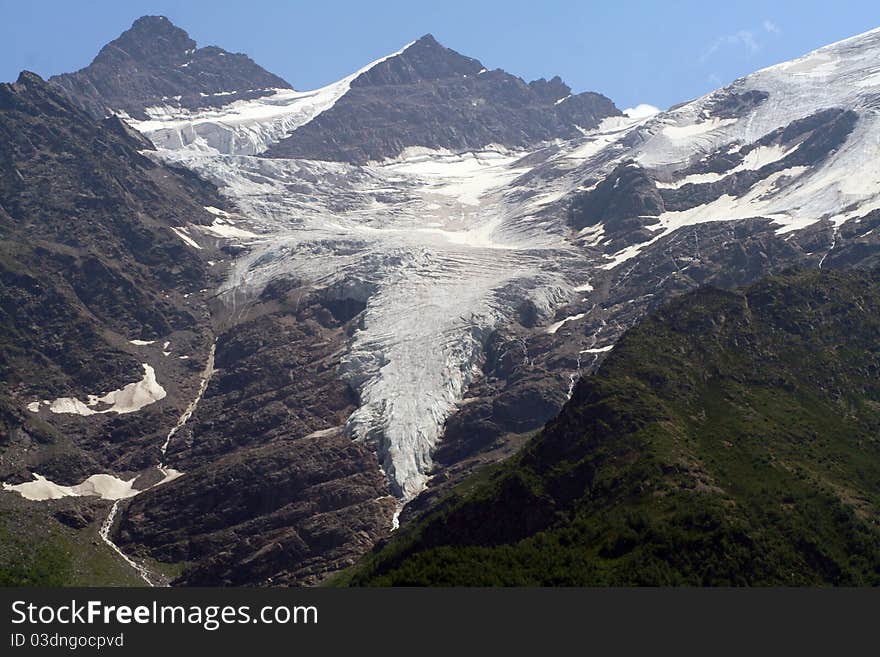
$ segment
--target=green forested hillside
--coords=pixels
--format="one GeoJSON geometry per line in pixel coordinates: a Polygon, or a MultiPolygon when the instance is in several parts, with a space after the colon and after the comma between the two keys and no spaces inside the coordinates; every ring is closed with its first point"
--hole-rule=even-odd
{"type": "Polygon", "coordinates": [[[877,272],[799,272],[771,277],[739,292],[705,288],[684,296],[650,316],[623,337],[595,375],[582,380],[564,410],[512,460],[467,482],[439,507],[364,560],[344,581],[359,585],[880,585],[880,284],[877,272]]]}

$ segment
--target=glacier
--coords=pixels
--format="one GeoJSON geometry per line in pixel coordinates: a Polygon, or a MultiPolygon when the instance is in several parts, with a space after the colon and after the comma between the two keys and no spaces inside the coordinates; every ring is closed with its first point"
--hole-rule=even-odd
{"type": "MultiPolygon", "coordinates": [[[[574,140],[550,142],[523,152],[492,145],[467,153],[411,147],[394,159],[365,164],[259,157],[260,153],[333,105],[368,66],[337,83],[313,92],[278,90],[267,96],[201,112],[151,107],[149,121],[129,121],[158,147],[151,157],[189,169],[216,184],[239,212],[214,211],[213,226],[190,225],[187,236],[229,240],[248,249],[233,261],[219,294],[233,310],[247,304],[273,279],[292,275],[327,293],[367,304],[361,321],[337,372],[358,394],[360,403],[344,428],[352,438],[374,444],[395,492],[405,502],[424,489],[432,468],[431,456],[446,420],[480,371],[484,345],[492,332],[511,323],[523,301],[533,303],[543,327],[534,330],[549,336],[583,315],[574,312],[557,321],[555,311],[568,303],[590,301],[592,273],[613,269],[649,250],[658,239],[688,225],[761,216],[771,218],[782,232],[801,229],[824,218],[839,223],[880,208],[880,101],[880,31],[875,30],[754,74],[670,111],[611,118],[574,140]],[[597,251],[606,240],[602,224],[573,233],[566,221],[566,204],[573,194],[593,189],[614,168],[628,161],[651,172],[659,185],[673,188],[719,178],[688,179],[679,173],[695,160],[722,149],[738,149],[797,119],[834,106],[856,110],[857,125],[843,146],[815,167],[793,167],[760,180],[742,197],[725,196],[689,210],[663,213],[651,227],[653,237],[607,255],[597,251]],[[737,117],[714,116],[711,108],[718,99],[752,90],[764,92],[769,98],[737,117]]],[[[769,147],[754,150],[740,167],[753,170],[784,157],[788,152],[769,147]]],[[[612,347],[595,345],[595,336],[581,351],[595,357],[612,347]]]]}
{"type": "MultiPolygon", "coordinates": [[[[353,438],[375,443],[387,475],[401,498],[410,499],[424,488],[431,465],[431,456],[445,421],[479,371],[484,345],[491,333],[511,318],[524,300],[530,300],[545,319],[576,295],[578,251],[565,237],[562,221],[538,226],[533,214],[543,205],[540,197],[527,204],[508,198],[515,180],[529,170],[520,163],[522,155],[499,147],[463,154],[414,148],[391,161],[360,166],[331,162],[269,159],[232,154],[214,154],[195,149],[159,150],[162,159],[190,168],[215,183],[233,200],[241,212],[226,219],[226,236],[249,248],[249,252],[234,261],[219,294],[233,310],[258,295],[268,282],[281,276],[295,276],[341,299],[354,299],[367,306],[338,372],[357,392],[361,403],[345,427],[353,438]]],[[[211,227],[191,227],[206,234],[218,235],[211,227]]]]}

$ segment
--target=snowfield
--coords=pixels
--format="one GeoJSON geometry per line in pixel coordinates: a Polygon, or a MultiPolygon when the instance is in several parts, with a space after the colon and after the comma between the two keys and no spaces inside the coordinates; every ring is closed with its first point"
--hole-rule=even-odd
{"type": "MultiPolygon", "coordinates": [[[[604,266],[610,269],[639,254],[648,244],[688,224],[763,216],[773,218],[781,233],[798,230],[825,218],[839,223],[860,216],[880,207],[880,110],[880,79],[875,70],[880,57],[880,28],[819,49],[795,60],[766,68],[672,111],[657,115],[641,129],[642,143],[627,154],[643,167],[671,171],[686,167],[694,157],[756,141],[772,131],[828,108],[852,109],[859,115],[856,127],[843,146],[817,167],[790,170],[758,182],[748,194],[738,198],[728,197],[682,213],[666,213],[660,217],[661,225],[654,240],[618,252],[604,266]],[[731,93],[741,94],[752,90],[769,93],[769,98],[739,119],[721,119],[712,116],[710,108],[715,101],[731,93]]],[[[755,169],[789,155],[771,147],[756,148],[736,170],[755,169]]],[[[680,179],[662,186],[675,187],[720,179],[708,174],[702,179],[680,179]]]]}

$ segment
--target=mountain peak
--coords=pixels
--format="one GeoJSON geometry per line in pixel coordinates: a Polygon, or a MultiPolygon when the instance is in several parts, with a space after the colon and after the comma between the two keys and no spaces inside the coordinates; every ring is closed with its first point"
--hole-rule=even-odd
{"type": "Polygon", "coordinates": [[[430,34],[426,34],[402,50],[363,69],[351,82],[345,93],[328,108],[265,151],[266,156],[366,162],[398,156],[405,148],[412,146],[459,151],[480,149],[490,144],[501,144],[511,148],[524,148],[559,138],[573,138],[598,125],[603,118],[621,114],[609,99],[594,93],[580,94],[563,103],[557,102],[569,97],[572,91],[558,76],[529,83],[500,69],[489,72],[481,62],[442,45],[430,34]]]}
{"type": "Polygon", "coordinates": [[[145,15],[136,19],[129,30],[151,30],[180,31],[185,31],[174,25],[170,19],[163,15],[145,15]]]}
{"type": "Polygon", "coordinates": [[[401,51],[373,66],[354,81],[351,86],[381,86],[417,83],[421,81],[431,81],[477,74],[484,68],[479,61],[465,56],[439,43],[432,34],[425,34],[401,51]]]}
{"type": "Polygon", "coordinates": [[[557,75],[550,79],[540,78],[529,83],[530,88],[543,98],[550,101],[554,101],[565,98],[571,94],[571,88],[557,75]]]}
{"type": "Polygon", "coordinates": [[[165,16],[143,16],[134,21],[131,27],[102,49],[94,61],[98,62],[103,59],[116,58],[123,54],[141,62],[171,62],[186,56],[188,52],[195,49],[196,43],[186,31],[176,26],[165,16]]]}
{"type": "Polygon", "coordinates": [[[435,45],[439,46],[441,45],[434,36],[430,33],[426,33],[414,42],[413,45],[435,45]]]}
{"type": "Polygon", "coordinates": [[[20,73],[15,83],[17,85],[26,85],[31,83],[44,84],[45,82],[39,75],[35,73],[28,70],[24,70],[20,72],[20,73]]]}
{"type": "Polygon", "coordinates": [[[92,114],[100,117],[121,110],[136,118],[146,119],[145,107],[176,105],[190,109],[211,107],[264,94],[267,89],[291,88],[290,84],[262,68],[245,55],[230,53],[216,46],[197,48],[196,42],[182,29],[163,16],[144,16],[134,21],[131,27],[102,48],[91,64],[78,72],[54,77],[52,81],[60,85],[92,114]]]}

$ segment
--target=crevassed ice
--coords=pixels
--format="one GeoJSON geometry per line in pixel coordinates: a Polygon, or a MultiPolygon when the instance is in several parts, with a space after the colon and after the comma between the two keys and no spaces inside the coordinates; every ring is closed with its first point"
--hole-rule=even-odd
{"type": "Polygon", "coordinates": [[[422,152],[389,162],[360,167],[334,163],[166,153],[226,187],[252,222],[259,239],[249,241],[253,252],[236,262],[222,290],[232,306],[258,292],[272,278],[294,274],[341,297],[367,302],[361,329],[355,333],[339,372],[359,394],[361,405],[348,421],[347,430],[353,437],[376,443],[385,471],[401,498],[410,498],[422,489],[441,427],[472,380],[482,359],[483,345],[492,330],[509,319],[527,298],[548,318],[557,304],[571,298],[567,268],[578,256],[559,231],[535,227],[523,213],[525,206],[508,204],[502,190],[526,170],[517,167],[517,155],[496,151],[460,155],[422,152]],[[332,177],[334,185],[319,184],[332,177]]]}

